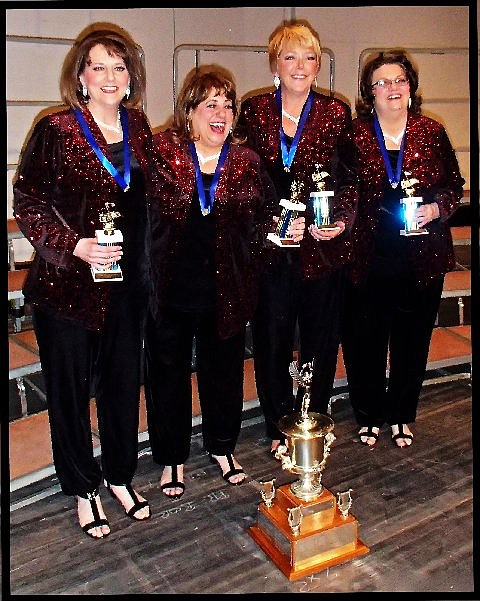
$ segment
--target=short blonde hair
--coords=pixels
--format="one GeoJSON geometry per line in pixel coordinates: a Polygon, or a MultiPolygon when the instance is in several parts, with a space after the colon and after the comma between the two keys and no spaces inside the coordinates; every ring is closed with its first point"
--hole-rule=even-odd
{"type": "Polygon", "coordinates": [[[276,62],[279,55],[283,48],[287,43],[292,41],[299,44],[302,48],[313,48],[319,65],[321,61],[321,48],[320,39],[318,34],[306,20],[296,20],[295,21],[285,22],[276,28],[271,34],[269,38],[268,50],[270,69],[273,74],[276,70],[276,62]]]}

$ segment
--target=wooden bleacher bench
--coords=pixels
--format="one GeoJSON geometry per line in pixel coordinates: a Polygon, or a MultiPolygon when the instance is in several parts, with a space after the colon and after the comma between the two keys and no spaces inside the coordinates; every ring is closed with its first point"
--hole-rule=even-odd
{"type": "Polygon", "coordinates": [[[22,416],[24,417],[28,414],[25,384],[25,380],[29,384],[42,399],[45,400],[45,394],[26,377],[32,374],[42,372],[35,332],[31,329],[17,332],[8,335],[9,351],[9,380],[15,379],[17,384],[21,405],[22,416]]]}
{"type": "Polygon", "coordinates": [[[29,270],[27,269],[17,269],[19,270],[8,271],[8,300],[11,305],[11,311],[14,322],[14,331],[19,332],[22,326],[22,320],[25,313],[24,306],[25,302],[22,290],[29,270]]]}
{"type": "Polygon", "coordinates": [[[470,226],[455,226],[450,228],[454,245],[470,245],[471,241],[471,230],[470,226]]]}

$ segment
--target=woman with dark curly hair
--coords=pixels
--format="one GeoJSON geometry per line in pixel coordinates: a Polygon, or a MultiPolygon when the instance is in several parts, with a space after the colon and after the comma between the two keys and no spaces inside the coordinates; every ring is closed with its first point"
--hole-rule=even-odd
{"type": "Polygon", "coordinates": [[[354,257],[347,286],[342,337],[342,344],[350,398],[358,424],[360,442],[373,447],[383,424],[387,423],[391,428],[393,442],[400,448],[412,445],[413,435],[408,424],[414,422],[427,362],[431,336],[440,302],[445,273],[455,266],[452,241],[448,220],[460,203],[463,182],[455,154],[444,127],[436,121],[421,114],[417,70],[403,50],[391,50],[371,57],[363,67],[360,83],[361,98],[357,104],[357,118],[353,120],[355,142],[359,152],[359,205],[352,233],[354,257]],[[422,200],[414,210],[415,229],[411,230],[405,227],[402,199],[413,194],[422,200]]]}

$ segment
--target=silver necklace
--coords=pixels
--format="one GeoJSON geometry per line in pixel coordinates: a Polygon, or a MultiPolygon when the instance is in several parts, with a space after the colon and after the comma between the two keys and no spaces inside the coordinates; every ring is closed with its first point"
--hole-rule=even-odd
{"type": "Polygon", "coordinates": [[[282,108],[282,115],[286,117],[286,118],[290,120],[298,126],[300,118],[301,117],[295,117],[282,108]]]}
{"type": "Polygon", "coordinates": [[[94,120],[97,124],[98,125],[109,131],[111,131],[115,133],[120,134],[122,129],[121,124],[120,111],[118,111],[117,114],[117,122],[116,126],[113,126],[105,123],[99,119],[97,118],[92,114],[94,120]]]}
{"type": "Polygon", "coordinates": [[[385,139],[387,139],[391,141],[396,145],[399,146],[403,137],[405,132],[405,127],[397,137],[388,135],[389,134],[383,133],[384,140],[385,139]]]}
{"type": "Polygon", "coordinates": [[[203,165],[208,162],[213,160],[217,160],[220,156],[220,152],[216,153],[216,154],[204,157],[199,151],[196,147],[196,151],[198,159],[200,164],[203,165]]]}

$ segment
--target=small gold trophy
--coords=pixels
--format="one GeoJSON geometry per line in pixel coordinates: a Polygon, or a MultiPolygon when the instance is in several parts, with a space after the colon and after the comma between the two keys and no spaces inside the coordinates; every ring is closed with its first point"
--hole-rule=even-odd
{"type": "MultiPolygon", "coordinates": [[[[98,244],[104,246],[114,246],[123,242],[123,236],[120,230],[115,229],[115,225],[114,220],[122,215],[118,212],[112,210],[116,204],[106,202],[104,211],[99,214],[99,221],[103,224],[103,228],[95,231],[98,244]]],[[[92,266],[91,270],[94,281],[123,281],[123,275],[119,263],[115,261],[108,267],[97,269],[92,266]]]]}
{"type": "Polygon", "coordinates": [[[261,492],[263,501],[258,507],[257,523],[248,529],[249,534],[289,580],[295,580],[365,554],[369,552],[369,548],[358,539],[358,522],[349,511],[351,504],[350,490],[338,494],[338,502],[334,495],[321,484],[321,477],[335,437],[332,432],[334,424],[330,417],[309,411],[310,391],[313,375],[313,362],[307,363],[299,370],[294,361],[290,366],[290,375],[301,386],[305,388],[301,411],[283,417],[279,422],[279,429],[287,435],[289,455],[282,460],[282,468],[301,476],[299,480],[279,487],[275,495],[269,494],[266,502],[264,488],[261,492]]]}
{"type": "Polygon", "coordinates": [[[292,221],[297,218],[299,212],[305,211],[306,205],[297,200],[303,186],[303,183],[298,183],[294,181],[291,185],[291,200],[281,199],[280,204],[283,208],[274,233],[269,233],[267,237],[269,240],[282,247],[300,247],[299,243],[295,242],[291,236],[287,235],[287,231],[292,221]]]}
{"type": "MultiPolygon", "coordinates": [[[[401,186],[406,194],[406,197],[402,198],[401,202],[403,206],[404,219],[405,229],[400,230],[400,235],[408,236],[415,235],[420,235],[429,234],[428,230],[419,227],[416,218],[416,210],[418,206],[423,201],[422,197],[416,196],[412,196],[415,194],[414,185],[419,181],[415,178],[401,180],[401,186]]],[[[408,178],[412,173],[405,171],[406,178],[408,178]]]]}
{"type": "Polygon", "coordinates": [[[312,200],[316,228],[329,230],[338,229],[340,228],[332,223],[333,215],[333,210],[332,201],[334,194],[334,190],[325,190],[326,184],[325,179],[330,176],[326,171],[322,171],[322,166],[319,164],[315,164],[315,171],[312,175],[312,179],[316,185],[317,190],[310,193],[312,200]]]}

